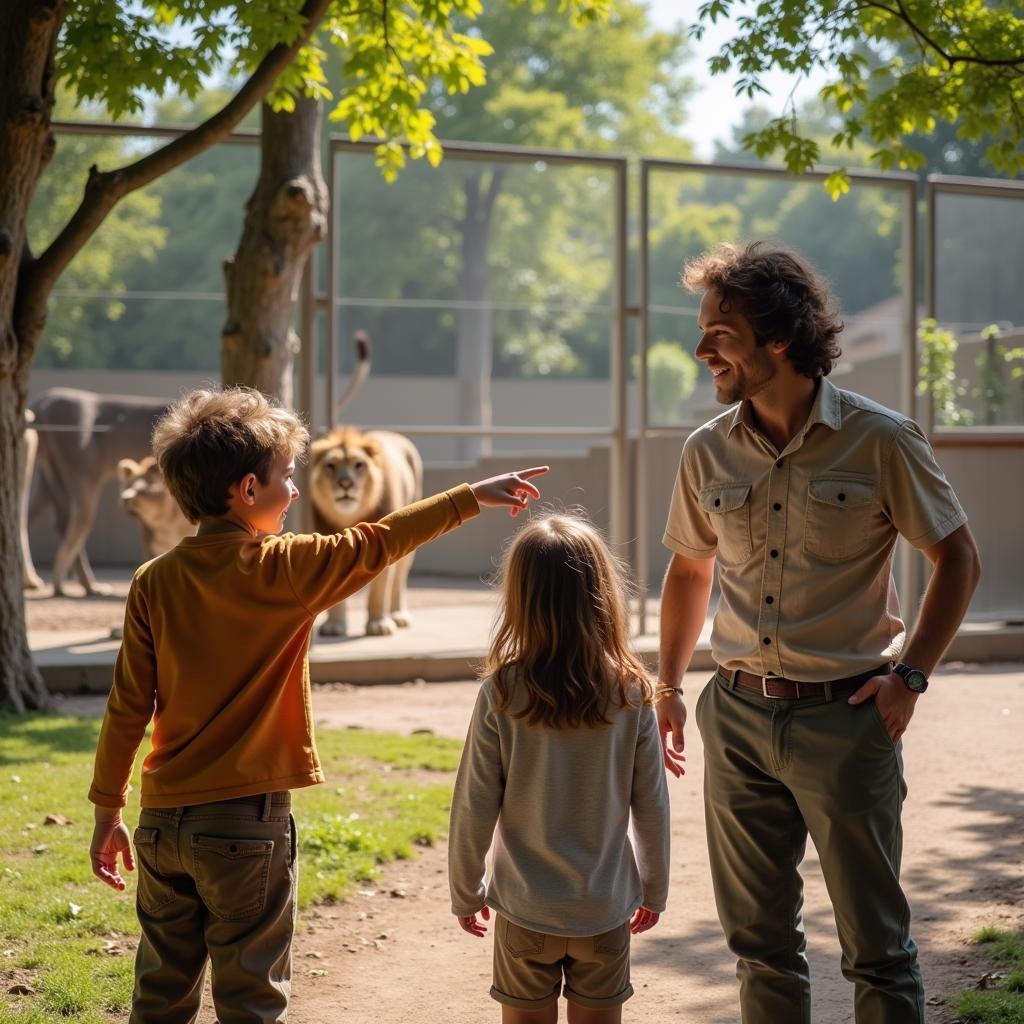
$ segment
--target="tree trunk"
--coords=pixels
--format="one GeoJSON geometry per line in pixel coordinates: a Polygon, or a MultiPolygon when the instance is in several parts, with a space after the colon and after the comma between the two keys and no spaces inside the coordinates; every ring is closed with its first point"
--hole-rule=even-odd
{"type": "Polygon", "coordinates": [[[52,704],[28,648],[22,588],[22,561],[18,525],[23,431],[29,368],[39,311],[24,302],[20,269],[31,261],[26,230],[28,210],[37,182],[54,149],[50,122],[54,98],[53,63],[58,33],[64,16],[64,4],[58,0],[9,0],[0,6],[0,479],[4,484],[0,489],[0,705],[19,711],[47,708],[52,704]]]}
{"type": "Polygon", "coordinates": [[[302,96],[296,99],[294,112],[274,112],[265,103],[262,109],[261,169],[255,190],[247,204],[245,222],[237,253],[224,263],[227,301],[227,320],[222,331],[222,380],[225,385],[245,384],[280,399],[286,406],[293,406],[292,367],[301,343],[291,324],[302,271],[311,250],[327,234],[328,192],[321,171],[320,131],[321,113],[319,101],[302,96]]]}
{"type": "MultiPolygon", "coordinates": [[[[456,370],[459,392],[460,423],[470,426],[490,427],[493,423],[491,388],[493,357],[493,315],[490,307],[491,291],[491,275],[488,250],[494,205],[502,184],[505,171],[497,169],[490,172],[490,179],[485,172],[465,179],[465,210],[461,226],[461,249],[462,263],[458,288],[456,370]]],[[[465,438],[458,445],[459,458],[471,460],[492,453],[491,438],[465,438]]]]}

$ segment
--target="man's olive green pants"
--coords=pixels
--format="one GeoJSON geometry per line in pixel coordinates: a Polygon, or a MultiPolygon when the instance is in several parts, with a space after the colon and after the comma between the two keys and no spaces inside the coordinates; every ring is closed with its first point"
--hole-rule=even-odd
{"type": "Polygon", "coordinates": [[[198,1017],[208,956],[212,965],[212,992],[219,1024],[277,1024],[287,1019],[291,972],[291,945],[295,922],[296,844],[289,794],[285,792],[171,809],[143,808],[134,837],[138,875],[137,910],[142,932],[136,960],[136,974],[130,1024],[190,1024],[198,1017]]]}
{"type": "Polygon", "coordinates": [[[730,949],[737,955],[742,1024],[810,1024],[810,980],[802,921],[803,883],[798,870],[809,833],[819,856],[842,947],[842,972],[853,985],[857,1024],[924,1024],[924,1002],[916,948],[909,931],[910,909],[899,883],[902,835],[900,817],[905,794],[900,743],[894,744],[873,700],[851,707],[846,695],[798,700],[772,699],[734,685],[731,675],[720,670],[700,695],[695,709],[705,755],[705,811],[711,870],[718,913],[730,949]]]}

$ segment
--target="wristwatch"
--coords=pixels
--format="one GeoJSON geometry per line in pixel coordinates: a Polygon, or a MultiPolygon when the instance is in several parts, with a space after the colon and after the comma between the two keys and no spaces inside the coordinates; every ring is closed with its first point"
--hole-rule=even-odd
{"type": "Polygon", "coordinates": [[[908,689],[917,694],[923,693],[927,690],[929,683],[927,677],[922,671],[912,668],[902,662],[893,664],[893,672],[900,675],[908,689]]]}

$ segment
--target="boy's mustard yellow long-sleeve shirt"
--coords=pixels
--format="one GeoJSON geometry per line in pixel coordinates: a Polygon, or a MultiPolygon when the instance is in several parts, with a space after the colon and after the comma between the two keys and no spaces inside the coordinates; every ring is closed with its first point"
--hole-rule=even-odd
{"type": "Polygon", "coordinates": [[[307,650],[315,615],[359,590],[388,565],[479,513],[479,506],[469,485],[463,485],[402,509],[373,524],[361,524],[334,535],[273,535],[260,538],[237,532],[186,538],[169,552],[140,567],[132,582],[126,604],[124,634],[99,740],[89,800],[103,807],[124,807],[131,771],[148,722],[154,720],[152,748],[142,768],[141,802],[144,807],[175,807],[313,785],[324,780],[314,741],[307,650]]]}

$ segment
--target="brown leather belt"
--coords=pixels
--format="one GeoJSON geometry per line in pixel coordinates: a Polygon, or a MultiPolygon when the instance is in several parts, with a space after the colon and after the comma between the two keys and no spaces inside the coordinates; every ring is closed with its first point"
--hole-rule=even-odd
{"type": "MultiPolygon", "coordinates": [[[[735,674],[735,684],[741,688],[759,693],[764,697],[789,700],[821,698],[825,692],[825,682],[800,682],[779,677],[767,676],[763,677],[739,669],[735,674]]],[[[868,680],[876,676],[889,673],[891,669],[889,664],[885,664],[857,675],[829,681],[830,688],[833,695],[844,695],[855,691],[868,680]]],[[[732,673],[720,668],[719,673],[727,680],[732,673]]]]}

